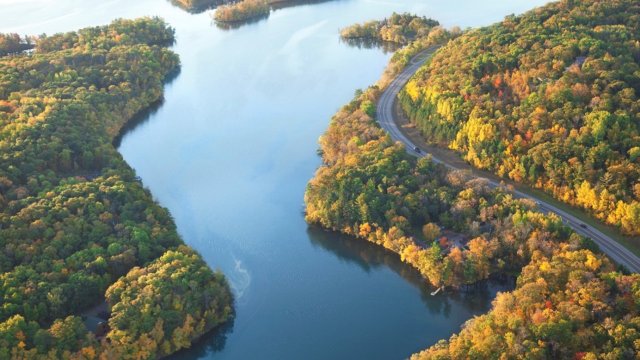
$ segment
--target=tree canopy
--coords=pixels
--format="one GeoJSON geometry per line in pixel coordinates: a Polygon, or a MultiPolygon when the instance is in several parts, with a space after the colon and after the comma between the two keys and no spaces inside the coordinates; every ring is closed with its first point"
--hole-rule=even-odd
{"type": "Polygon", "coordinates": [[[469,320],[459,334],[454,335],[447,341],[442,340],[430,348],[413,356],[411,360],[430,359],[467,359],[472,358],[497,359],[634,359],[640,351],[640,315],[638,304],[640,297],[640,274],[624,275],[613,271],[613,267],[607,259],[586,250],[576,250],[561,246],[550,256],[537,253],[532,262],[525,267],[518,279],[516,291],[498,294],[489,313],[469,320]]]}
{"type": "Polygon", "coordinates": [[[33,48],[33,39],[29,37],[22,37],[16,33],[4,34],[0,33],[0,56],[4,56],[10,54],[15,54],[33,48]]]}
{"type": "Polygon", "coordinates": [[[343,39],[361,39],[378,41],[383,42],[391,42],[405,45],[418,38],[427,37],[432,30],[440,25],[438,21],[407,13],[401,14],[393,13],[390,17],[382,20],[375,20],[366,22],[362,24],[355,24],[341,30],[340,34],[343,39]]]}
{"type": "Polygon", "coordinates": [[[199,13],[216,6],[230,2],[231,1],[225,0],[170,0],[173,4],[187,11],[194,13],[199,13]]]}
{"type": "Polygon", "coordinates": [[[640,104],[638,97],[640,86],[640,5],[634,0],[587,0],[583,1],[560,1],[528,12],[521,16],[509,16],[501,23],[467,32],[440,49],[407,85],[400,96],[402,107],[428,141],[459,151],[467,161],[477,167],[491,170],[499,175],[543,189],[562,201],[585,209],[606,223],[619,227],[624,233],[640,235],[640,104]]]}
{"type": "MultiPolygon", "coordinates": [[[[307,221],[381,245],[399,255],[401,259],[419,270],[426,280],[436,286],[461,287],[500,273],[517,275],[516,290],[497,295],[491,312],[468,321],[459,333],[411,357],[415,359],[560,359],[618,359],[635,358],[640,350],[640,276],[623,274],[588,240],[576,234],[555,215],[540,213],[532,201],[515,199],[502,189],[491,189],[485,180],[472,178],[469,173],[449,170],[427,158],[415,159],[407,154],[402,144],[394,142],[375,122],[375,104],[381,90],[377,86],[356,93],[356,98],[335,115],[320,142],[323,164],[309,183],[305,196],[307,221]]],[[[451,110],[447,105],[440,105],[443,112],[451,110]]]]}
{"type": "Polygon", "coordinates": [[[373,242],[397,253],[403,260],[416,268],[432,285],[460,287],[486,279],[492,274],[517,272],[528,263],[535,252],[551,254],[556,242],[566,242],[578,247],[585,241],[571,231],[555,215],[544,215],[537,211],[534,202],[516,199],[501,189],[491,189],[485,180],[472,178],[468,173],[461,171],[450,171],[427,158],[416,159],[408,155],[401,144],[392,142],[388,135],[374,123],[375,102],[379,93],[378,87],[373,87],[364,92],[359,92],[354,100],[335,115],[327,131],[320,140],[324,166],[319,168],[314,178],[309,182],[305,196],[307,221],[373,242]],[[465,239],[464,244],[450,245],[438,226],[465,239]],[[423,234],[426,227],[430,236],[423,234]]]}
{"type": "Polygon", "coordinates": [[[213,16],[214,20],[220,22],[238,22],[256,18],[265,17],[270,14],[271,8],[268,0],[243,0],[238,2],[221,6],[217,8],[213,16]]]}
{"type": "MultiPolygon", "coordinates": [[[[0,359],[31,357],[92,357],[109,350],[111,342],[99,341],[85,328],[80,316],[84,310],[104,301],[106,290],[113,317],[126,310],[129,317],[134,311],[128,297],[115,296],[114,288],[126,288],[130,294],[140,282],[128,283],[129,279],[142,271],[152,274],[144,291],[158,293],[172,286],[177,290],[184,284],[198,285],[188,294],[177,291],[172,295],[185,307],[175,309],[158,296],[144,298],[145,304],[154,308],[154,313],[143,312],[131,318],[143,322],[165,318],[163,330],[167,338],[154,339],[160,345],[156,354],[166,354],[189,344],[191,340],[230,316],[230,293],[223,276],[210,271],[196,253],[184,247],[169,212],[157,204],[113,146],[112,140],[133,116],[161,98],[165,78],[180,67],[178,56],[165,48],[175,40],[173,30],[160,18],[143,18],[135,20],[117,20],[109,25],[37,38],[34,53],[0,57],[0,244],[0,359]],[[174,340],[175,326],[182,327],[189,323],[174,340]],[[167,277],[166,271],[181,273],[180,277],[167,277]]],[[[107,333],[107,339],[124,338],[142,347],[141,334],[110,318],[111,331],[107,333]]]]}

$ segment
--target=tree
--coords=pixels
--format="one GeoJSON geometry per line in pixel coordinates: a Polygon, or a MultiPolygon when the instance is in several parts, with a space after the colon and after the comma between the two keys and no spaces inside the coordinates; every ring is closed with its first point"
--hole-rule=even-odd
{"type": "Polygon", "coordinates": [[[431,242],[437,239],[440,235],[440,226],[434,223],[428,223],[423,226],[422,231],[424,237],[427,242],[431,242]]]}
{"type": "MultiPolygon", "coordinates": [[[[37,38],[35,52],[0,57],[0,147],[4,150],[0,162],[0,241],[4,250],[0,257],[0,358],[123,358],[128,351],[128,347],[115,349],[97,342],[77,315],[102,301],[106,290],[135,267],[152,263],[170,250],[188,254],[189,261],[177,262],[171,272],[180,274],[199,287],[189,288],[189,295],[178,299],[191,306],[176,311],[173,303],[153,303],[159,312],[176,312],[172,317],[181,320],[189,314],[206,325],[221,323],[230,316],[231,299],[225,279],[221,274],[213,274],[198,255],[183,248],[174,223],[167,210],[157,204],[113,146],[113,139],[131,118],[162,97],[163,80],[180,65],[177,55],[166,48],[175,38],[174,31],[160,18],[144,18],[135,20],[117,20],[109,25],[37,38]]],[[[117,329],[113,337],[133,338],[140,326],[148,329],[165,344],[172,335],[152,328],[157,320],[140,317],[141,324],[133,323],[129,328],[117,329]]],[[[209,329],[204,327],[191,329],[181,346],[209,329]]],[[[126,318],[133,305],[125,302],[120,318],[126,318]]],[[[6,39],[30,43],[15,36],[0,36],[0,46],[6,39]]],[[[152,344],[145,337],[135,336],[147,346],[152,344]]],[[[169,347],[166,355],[176,349],[169,347]]],[[[162,289],[169,293],[174,289],[162,289]]]]}
{"type": "Polygon", "coordinates": [[[594,216],[630,235],[638,235],[640,231],[618,216],[610,216],[619,201],[631,206],[635,200],[633,187],[640,172],[639,151],[634,149],[640,139],[637,105],[637,76],[640,66],[637,62],[637,46],[628,45],[640,41],[640,23],[631,14],[639,5],[631,0],[616,0],[605,4],[600,0],[549,4],[541,10],[507,18],[502,22],[474,31],[469,31],[452,40],[438,51],[407,84],[399,95],[400,105],[411,121],[429,142],[453,149],[474,166],[544,190],[564,202],[584,208],[594,216]],[[584,181],[599,195],[605,190],[609,193],[606,199],[595,202],[582,201],[576,193],[584,181]]]}

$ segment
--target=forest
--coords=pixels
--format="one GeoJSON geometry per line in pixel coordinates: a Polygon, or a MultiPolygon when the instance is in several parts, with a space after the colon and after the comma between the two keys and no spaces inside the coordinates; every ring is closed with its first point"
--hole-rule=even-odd
{"type": "Polygon", "coordinates": [[[15,33],[5,34],[0,33],[0,56],[5,56],[9,54],[16,54],[33,48],[33,39],[29,37],[22,37],[18,34],[15,33]]]}
{"type": "Polygon", "coordinates": [[[375,124],[375,102],[380,90],[377,86],[357,94],[355,99],[335,115],[327,131],[320,139],[323,164],[308,185],[305,197],[307,221],[337,231],[376,243],[400,255],[402,260],[416,268],[432,285],[459,288],[487,279],[493,274],[516,274],[538,252],[551,254],[555,243],[566,242],[577,248],[591,245],[564,225],[556,215],[542,215],[532,201],[515,199],[503,189],[491,189],[485,180],[474,178],[465,171],[450,171],[427,158],[416,159],[407,154],[403,146],[392,142],[390,137],[375,124]],[[464,239],[458,243],[453,241],[454,237],[464,239]]]}
{"type": "Polygon", "coordinates": [[[110,25],[36,38],[34,53],[0,57],[0,248],[0,359],[21,358],[156,358],[189,346],[193,340],[232,316],[230,291],[224,276],[209,269],[199,255],[184,245],[167,210],[157,204],[112,144],[122,127],[139,112],[161,99],[165,79],[180,69],[179,57],[165,47],[174,42],[174,31],[160,18],[142,18],[135,20],[116,20],[110,25]],[[108,332],[98,334],[88,330],[83,319],[85,310],[105,302],[108,306],[108,332]]]}
{"type": "Polygon", "coordinates": [[[409,62],[419,53],[430,48],[438,48],[450,40],[460,36],[462,32],[458,26],[447,29],[440,26],[438,21],[431,19],[410,14],[401,14],[393,13],[389,18],[381,20],[374,20],[361,24],[355,24],[340,30],[340,38],[349,45],[359,47],[381,47],[385,49],[388,44],[395,48],[392,57],[381,78],[376,85],[381,88],[385,88],[394,77],[404,69],[409,62]]]}
{"type": "Polygon", "coordinates": [[[218,7],[213,15],[214,20],[220,22],[234,22],[245,21],[250,19],[268,16],[271,10],[268,0],[243,0],[238,2],[225,5],[218,7]]]}
{"type": "Polygon", "coordinates": [[[382,42],[390,42],[405,45],[415,40],[416,38],[427,37],[432,29],[440,25],[438,21],[406,13],[402,14],[393,13],[390,17],[379,21],[375,20],[369,21],[362,24],[355,24],[345,28],[340,31],[340,35],[342,39],[355,39],[372,40],[382,42]]]}
{"type": "Polygon", "coordinates": [[[576,234],[556,216],[539,212],[535,203],[522,199],[515,199],[504,189],[491,189],[484,180],[471,177],[469,173],[449,170],[426,157],[418,160],[408,155],[401,143],[394,143],[375,121],[376,102],[381,90],[378,85],[358,92],[354,99],[333,117],[327,131],[319,140],[323,164],[306,187],[306,221],[378,244],[398,254],[402,260],[418,270],[435,287],[463,288],[494,275],[507,274],[517,276],[516,290],[498,295],[489,313],[468,320],[460,332],[415,355],[412,359],[549,359],[619,359],[634,358],[640,351],[640,278],[637,274],[629,275],[618,269],[591,241],[576,234]]]}
{"type": "Polygon", "coordinates": [[[214,8],[216,9],[211,15],[212,19],[217,22],[218,27],[225,29],[235,28],[253,20],[257,20],[269,17],[272,8],[277,8],[297,5],[301,4],[322,2],[330,0],[241,0],[237,1],[229,0],[169,0],[175,5],[183,9],[192,13],[199,13],[214,8]]]}
{"type": "Polygon", "coordinates": [[[294,6],[304,4],[310,4],[322,2],[330,0],[242,0],[235,2],[230,2],[220,6],[216,10],[212,15],[213,19],[217,22],[220,27],[226,29],[242,25],[253,20],[258,20],[266,18],[270,15],[272,9],[278,9],[284,7],[294,6]]]}
{"type": "Polygon", "coordinates": [[[199,13],[219,5],[221,5],[230,2],[226,0],[170,0],[173,4],[187,11],[194,13],[199,13]]]}
{"type": "Polygon", "coordinates": [[[472,166],[493,171],[500,176],[544,190],[565,203],[583,208],[599,219],[629,235],[640,235],[640,103],[638,99],[640,82],[640,3],[632,0],[590,0],[582,1],[562,0],[528,12],[520,16],[509,16],[501,23],[467,32],[444,46],[411,80],[400,95],[401,107],[429,142],[458,151],[472,166]]]}
{"type": "Polygon", "coordinates": [[[400,144],[396,144],[375,124],[375,101],[380,89],[373,87],[364,92],[358,92],[355,99],[334,116],[327,131],[320,140],[323,165],[309,183],[305,197],[307,221],[376,243],[398,254],[403,261],[416,268],[433,285],[461,288],[497,274],[518,275],[516,291],[498,295],[489,314],[469,320],[461,332],[413,357],[417,359],[520,358],[572,358],[585,359],[608,358],[632,358],[640,349],[640,276],[623,274],[588,240],[577,235],[553,214],[545,215],[536,210],[535,202],[515,199],[502,189],[490,189],[486,182],[461,171],[450,171],[426,158],[417,160],[408,155],[400,144]],[[462,234],[465,239],[460,243],[453,243],[451,234],[462,234]]]}
{"type": "Polygon", "coordinates": [[[625,275],[615,271],[610,261],[587,250],[577,250],[566,244],[558,244],[551,254],[536,254],[518,277],[516,291],[498,294],[489,313],[473,318],[466,323],[460,333],[452,336],[448,341],[442,340],[430,348],[412,356],[411,360],[432,359],[577,359],[584,360],[607,359],[635,359],[640,351],[640,314],[638,304],[640,300],[640,274],[625,275]]]}

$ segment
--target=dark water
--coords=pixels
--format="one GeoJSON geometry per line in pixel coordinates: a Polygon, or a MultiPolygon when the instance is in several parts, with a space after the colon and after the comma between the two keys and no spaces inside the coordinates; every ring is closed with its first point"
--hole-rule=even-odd
{"type": "Polygon", "coordinates": [[[523,11],[546,1],[519,1],[355,0],[339,0],[276,10],[269,18],[230,31],[215,27],[207,13],[191,15],[162,0],[0,0],[0,30],[31,34],[50,33],[106,23],[115,18],[159,14],[178,30],[175,51],[181,54],[182,72],[166,87],[165,100],[120,139],[120,151],[161,204],[169,208],[185,241],[200,252],[213,268],[220,268],[229,278],[236,296],[237,319],[221,333],[210,335],[176,358],[257,359],[308,359],[347,358],[388,359],[403,358],[457,332],[464,321],[487,310],[498,286],[487,287],[471,294],[429,296],[430,290],[413,270],[399,262],[396,256],[369,244],[352,240],[308,226],[303,219],[303,192],[318,165],[317,142],[333,113],[352,98],[355,89],[367,87],[378,79],[391,54],[377,48],[351,47],[338,40],[338,29],[354,22],[383,17],[393,12],[410,11],[436,18],[445,25],[476,26],[491,23],[510,13],[523,11]]]}

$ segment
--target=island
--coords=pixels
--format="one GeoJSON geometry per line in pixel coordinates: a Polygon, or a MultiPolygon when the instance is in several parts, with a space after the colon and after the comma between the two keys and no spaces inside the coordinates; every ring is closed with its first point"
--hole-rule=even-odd
{"type": "MultiPolygon", "coordinates": [[[[492,276],[517,276],[516,290],[498,295],[489,313],[469,320],[459,333],[412,357],[418,359],[515,358],[633,358],[640,350],[640,277],[616,266],[594,243],[565,225],[557,214],[540,212],[535,201],[515,198],[507,188],[492,186],[489,180],[478,178],[467,171],[453,170],[428,156],[422,156],[420,148],[408,149],[379,127],[381,106],[378,102],[391,85],[389,79],[356,94],[354,99],[337,112],[319,143],[323,164],[309,183],[305,195],[306,221],[383,246],[417,269],[435,288],[464,289],[492,276]]],[[[422,134],[454,139],[471,150],[468,133],[472,135],[478,159],[489,159],[489,151],[500,149],[499,142],[513,139],[504,135],[517,120],[507,121],[506,111],[533,104],[532,113],[518,109],[520,120],[550,104],[559,108],[535,123],[552,127],[542,136],[529,138],[550,141],[561,128],[560,120],[572,122],[578,136],[594,137],[592,128],[581,129],[589,120],[576,110],[570,118],[560,117],[575,106],[572,89],[576,80],[585,85],[594,80],[584,116],[588,119],[600,104],[609,106],[607,118],[600,140],[612,135],[613,141],[590,143],[597,148],[618,140],[632,148],[637,134],[628,122],[637,123],[637,112],[631,112],[637,98],[620,107],[617,96],[632,95],[637,84],[637,55],[632,45],[638,42],[638,4],[630,0],[609,1],[591,0],[553,3],[489,27],[468,31],[441,43],[440,49],[413,44],[406,52],[433,59],[421,66],[392,58],[390,75],[410,66],[418,72],[401,94],[402,108],[424,129],[422,134]],[[531,74],[527,82],[505,84],[492,75],[509,65],[509,77],[526,68],[517,61],[535,62],[536,75],[548,82],[524,98],[508,103],[504,99],[540,81],[531,74]],[[626,64],[626,83],[617,77],[615,64],[626,64]],[[616,80],[616,93],[606,93],[605,80],[616,80]],[[581,77],[580,72],[610,69],[599,77],[597,72],[581,77]],[[565,96],[546,103],[542,98],[561,93],[565,96]],[[626,137],[615,138],[611,130],[626,131],[626,137]],[[603,57],[589,67],[591,56],[603,57]],[[494,46],[502,51],[483,55],[494,46]],[[616,125],[619,117],[629,119],[627,123],[616,125]],[[504,112],[486,110],[503,105],[504,112]],[[530,43],[539,37],[545,46],[530,43]],[[589,51],[583,51],[579,45],[583,40],[589,51]],[[552,75],[562,79],[557,85],[552,75]],[[562,44],[574,44],[565,49],[562,44]]],[[[547,145],[544,159],[549,165],[557,161],[553,148],[547,145]]],[[[631,192],[638,173],[631,173],[632,181],[617,183],[631,192]]],[[[617,156],[608,156],[608,161],[615,163],[617,156]]]]}
{"type": "Polygon", "coordinates": [[[173,4],[189,12],[194,13],[200,13],[220,5],[225,4],[230,2],[230,0],[170,0],[173,4]]]}
{"type": "Polygon", "coordinates": [[[271,10],[269,3],[265,0],[244,0],[239,2],[218,7],[213,16],[217,22],[230,23],[250,20],[250,19],[268,16],[271,10]]]}
{"type": "Polygon", "coordinates": [[[276,9],[303,4],[310,4],[324,2],[330,0],[240,0],[240,1],[229,3],[218,7],[212,15],[212,17],[220,27],[225,29],[238,27],[251,22],[266,18],[270,15],[272,9],[276,9]]]}
{"type": "Polygon", "coordinates": [[[47,358],[158,358],[190,346],[191,342],[233,317],[232,298],[228,283],[221,273],[212,271],[198,254],[184,244],[168,211],[157,203],[111,143],[125,125],[138,114],[162,98],[164,81],[179,70],[179,56],[166,48],[175,41],[173,30],[160,18],[142,18],[135,20],[116,20],[112,24],[36,38],[34,51],[0,57],[0,245],[0,359],[47,358]]]}
{"type": "Polygon", "coordinates": [[[438,21],[431,19],[406,13],[402,14],[393,13],[390,17],[380,21],[375,20],[360,24],[355,24],[340,30],[340,35],[342,39],[382,42],[390,42],[402,45],[406,45],[418,38],[427,37],[433,28],[440,26],[438,21]]]}

